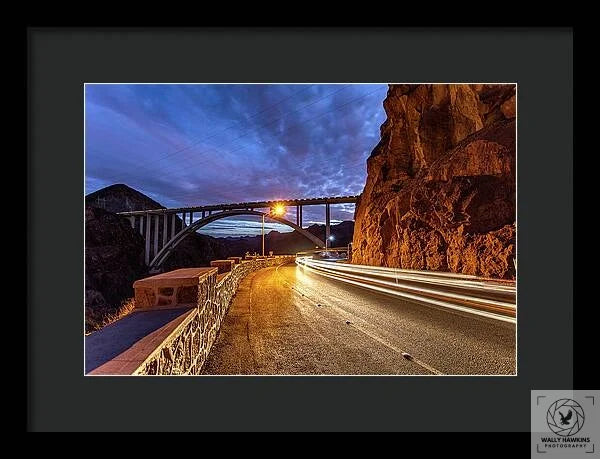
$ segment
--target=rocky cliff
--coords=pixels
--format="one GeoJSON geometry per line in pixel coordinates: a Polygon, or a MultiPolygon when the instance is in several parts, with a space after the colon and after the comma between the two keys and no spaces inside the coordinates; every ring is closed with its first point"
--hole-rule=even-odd
{"type": "Polygon", "coordinates": [[[161,209],[165,207],[148,196],[124,184],[114,184],[88,194],[85,198],[86,205],[97,207],[114,213],[130,211],[161,209]]]}
{"type": "Polygon", "coordinates": [[[105,317],[115,312],[124,300],[133,295],[132,283],[147,273],[144,263],[144,241],[141,235],[131,228],[128,220],[108,211],[90,206],[86,206],[85,213],[85,288],[86,328],[89,332],[100,325],[105,317]]]}
{"type": "Polygon", "coordinates": [[[367,182],[356,209],[352,259],[354,263],[424,270],[447,271],[499,278],[515,278],[516,234],[515,156],[516,150],[516,89],[514,85],[421,85],[390,85],[384,104],[387,119],[381,127],[381,139],[367,160],[367,182]]]}

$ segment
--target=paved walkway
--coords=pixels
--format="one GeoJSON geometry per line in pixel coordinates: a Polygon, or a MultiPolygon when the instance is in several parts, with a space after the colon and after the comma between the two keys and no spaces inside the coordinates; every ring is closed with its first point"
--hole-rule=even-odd
{"type": "Polygon", "coordinates": [[[184,308],[173,309],[146,311],[136,311],[117,321],[85,337],[85,370],[86,374],[125,351],[142,338],[165,325],[188,310],[184,308]]]}

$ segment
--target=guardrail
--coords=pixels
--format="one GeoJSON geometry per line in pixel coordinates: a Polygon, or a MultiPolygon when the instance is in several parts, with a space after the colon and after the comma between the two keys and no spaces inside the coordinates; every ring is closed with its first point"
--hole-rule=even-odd
{"type": "Polygon", "coordinates": [[[360,287],[438,307],[477,315],[516,324],[516,286],[514,281],[490,279],[467,275],[453,273],[399,269],[317,260],[309,256],[298,256],[295,261],[299,266],[324,276],[360,287]]]}
{"type": "Polygon", "coordinates": [[[337,253],[342,252],[347,253],[348,251],[348,247],[335,247],[331,248],[320,248],[312,249],[296,253],[296,256],[300,257],[313,255],[318,253],[331,252],[337,253]]]}

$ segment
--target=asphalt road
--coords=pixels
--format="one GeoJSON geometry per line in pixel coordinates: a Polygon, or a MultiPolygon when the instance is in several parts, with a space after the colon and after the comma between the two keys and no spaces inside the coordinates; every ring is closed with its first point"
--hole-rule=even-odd
{"type": "Polygon", "coordinates": [[[370,291],[327,278],[291,264],[274,268],[267,268],[251,274],[241,284],[203,370],[204,374],[282,374],[343,375],[360,374],[383,375],[405,374],[409,375],[426,374],[470,375],[481,374],[516,374],[515,325],[508,323],[440,309],[370,291]]]}

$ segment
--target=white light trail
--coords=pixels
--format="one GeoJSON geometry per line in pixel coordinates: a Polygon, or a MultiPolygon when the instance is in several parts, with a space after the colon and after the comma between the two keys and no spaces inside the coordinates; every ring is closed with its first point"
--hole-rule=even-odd
{"type": "Polygon", "coordinates": [[[364,288],[445,308],[477,315],[512,323],[516,323],[516,290],[514,285],[499,285],[487,283],[480,278],[452,273],[425,272],[339,263],[315,260],[309,257],[297,257],[296,264],[320,275],[364,288]],[[500,296],[500,299],[488,298],[492,295],[500,296]],[[443,288],[449,288],[455,291],[448,291],[443,288]]]}

